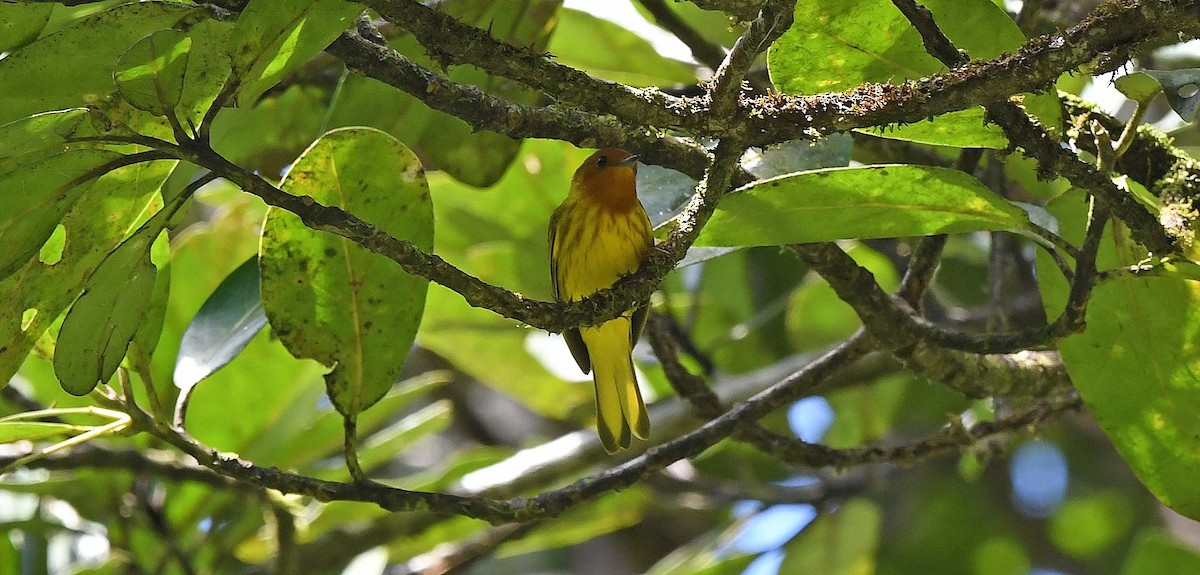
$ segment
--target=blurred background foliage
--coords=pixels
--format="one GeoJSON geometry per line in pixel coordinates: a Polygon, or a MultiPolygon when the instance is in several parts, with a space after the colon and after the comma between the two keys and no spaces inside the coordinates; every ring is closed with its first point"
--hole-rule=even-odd
{"type": "MultiPolygon", "coordinates": [[[[470,518],[390,514],[372,505],[309,499],[169,477],[118,464],[72,469],[32,466],[0,476],[0,574],[271,573],[282,555],[301,573],[436,573],[477,544],[496,551],[461,569],[468,573],[839,574],[967,573],[980,575],[1200,573],[1200,525],[1165,508],[1145,489],[1087,412],[1065,414],[1025,435],[1006,437],[912,466],[884,464],[841,470],[799,470],[729,440],[630,489],[585,503],[553,521],[503,532],[470,518]]],[[[425,170],[436,229],[433,252],[471,275],[537,299],[549,299],[545,224],[587,151],[557,140],[519,141],[471,126],[315,52],[236,106],[221,110],[211,127],[213,148],[239,166],[276,181],[321,134],[338,127],[369,126],[385,131],[415,152],[425,170]]],[[[158,417],[170,417],[185,355],[197,365],[185,428],[199,442],[257,463],[329,480],[350,480],[342,456],[342,419],[326,397],[321,364],[294,357],[271,330],[250,322],[235,339],[221,309],[261,315],[254,263],[268,206],[223,179],[205,185],[169,225],[169,265],[158,266],[161,331],[125,359],[140,402],[158,417]],[[187,331],[208,318],[228,347],[188,342],[187,331]]],[[[426,490],[486,490],[499,496],[532,494],[617,462],[595,455],[540,475],[513,456],[592,424],[592,391],[557,337],[521,326],[430,284],[415,344],[394,387],[359,417],[360,460],[372,477],[394,486],[426,490]],[[528,475],[505,477],[513,465],[528,475]]],[[[791,252],[774,246],[706,251],[667,278],[654,302],[694,343],[690,366],[747,396],[856,331],[858,316],[791,252]]],[[[611,81],[687,95],[712,72],[666,29],[688,28],[708,44],[729,48],[746,24],[687,2],[445,0],[437,8],[506,42],[549,53],[560,63],[611,81]],[[674,20],[664,22],[649,6],[665,8],[674,20]]],[[[189,163],[116,170],[94,184],[107,192],[72,210],[39,252],[45,275],[36,292],[8,278],[1,293],[19,295],[5,319],[5,376],[0,418],[37,408],[94,407],[94,397],[68,395],[55,375],[54,338],[88,268],[201,173],[189,163]],[[103,242],[81,245],[91,227],[103,242]]],[[[70,6],[48,3],[0,3],[0,125],[39,112],[82,104],[74,95],[108,83],[118,56],[146,34],[190,19],[190,1],[107,14],[119,1],[70,6]],[[4,61],[39,49],[45,61],[74,63],[48,76],[4,61]]],[[[942,428],[952,420],[982,421],[1022,407],[1010,400],[972,400],[904,370],[891,358],[874,355],[847,374],[839,389],[763,419],[766,427],[836,448],[903,444],[942,428]]],[[[988,147],[978,174],[999,196],[1039,207],[1066,191],[1065,181],[1036,179],[1032,161],[1000,152],[1008,144],[997,128],[982,128],[979,109],[953,118],[755,150],[742,163],[759,179],[819,168],[897,163],[949,166],[958,147],[988,147]]],[[[951,236],[931,294],[930,318],[986,331],[1028,327],[1047,320],[1033,270],[1033,242],[1010,233],[978,231],[951,236]]],[[[851,63],[820,59],[836,36],[808,41],[822,3],[799,2],[795,27],[752,69],[750,85],[811,94],[938,71],[913,35],[884,47],[902,68],[845,70],[851,63]]],[[[538,104],[542,95],[471,66],[442,64],[403,29],[384,23],[379,30],[393,49],[451,78],[515,102],[538,104]]],[[[1014,24],[998,35],[983,33],[998,17],[1011,22],[1022,3],[996,1],[981,20],[945,18],[975,58],[988,58],[1017,46],[1023,37],[1014,24]]],[[[660,440],[691,427],[652,353],[643,346],[634,352],[660,440]]],[[[840,245],[887,290],[895,289],[915,239],[844,240],[840,245]]],[[[696,182],[664,167],[642,166],[639,191],[656,224],[666,221],[686,200],[696,182]]],[[[887,3],[844,2],[856,35],[885,42],[909,26],[887,3]]],[[[1126,117],[1132,108],[1104,76],[1065,74],[1058,87],[1126,117]]],[[[1045,2],[1025,24],[1027,36],[1074,24],[1095,2],[1045,2]]],[[[165,460],[180,456],[150,436],[115,434],[94,442],[114,458],[130,449],[165,460]]],[[[1192,154],[1199,141],[1194,126],[1156,103],[1145,117],[1192,154]]],[[[0,438],[0,456],[21,455],[64,430],[14,427],[0,438]]],[[[1139,66],[1162,69],[1194,67],[1200,54],[1194,42],[1147,53],[1139,66]]],[[[1054,97],[1043,93],[1031,107],[1050,125],[1061,121],[1054,97]]],[[[93,429],[104,416],[65,413],[59,422],[93,429]]],[[[131,110],[143,134],[167,130],[162,123],[131,110]]],[[[237,34],[232,22],[207,22],[213,38],[237,34]]],[[[953,15],[957,2],[927,2],[938,17],[953,15]]],[[[333,35],[341,29],[334,12],[358,13],[326,2],[333,35]]]]}

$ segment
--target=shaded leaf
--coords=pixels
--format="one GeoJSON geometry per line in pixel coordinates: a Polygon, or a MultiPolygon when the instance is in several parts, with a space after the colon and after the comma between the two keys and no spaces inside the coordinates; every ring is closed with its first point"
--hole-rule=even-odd
{"type": "Polygon", "coordinates": [[[8,173],[0,173],[0,243],[6,247],[0,254],[0,278],[10,275],[29,260],[39,250],[80,197],[102,173],[96,173],[104,166],[123,156],[115,152],[96,149],[81,149],[57,154],[28,164],[16,166],[10,165],[8,173]]]}
{"type": "Polygon", "coordinates": [[[119,57],[138,40],[155,31],[170,28],[206,9],[172,2],[149,1],[122,5],[79,20],[60,31],[43,37],[0,61],[0,86],[4,86],[5,94],[0,101],[0,124],[42,111],[69,108],[95,102],[116,90],[112,74],[119,57]]]}
{"type": "Polygon", "coordinates": [[[33,259],[7,278],[0,279],[0,299],[7,303],[0,308],[0,375],[0,380],[7,381],[26,357],[34,343],[59,318],[61,313],[76,299],[92,271],[134,230],[161,206],[156,192],[176,163],[165,161],[129,166],[111,171],[97,179],[75,204],[62,222],[65,237],[60,259],[52,266],[33,259]]]}
{"type": "Polygon", "coordinates": [[[518,540],[504,544],[497,551],[497,556],[504,557],[578,544],[615,531],[641,523],[644,515],[655,499],[652,494],[645,486],[636,486],[626,490],[605,494],[592,502],[566,512],[552,523],[538,528],[518,540]]]}
{"type": "MultiPolygon", "coordinates": [[[[387,131],[417,152],[431,170],[438,169],[445,171],[461,182],[474,186],[490,186],[502,177],[517,154],[520,143],[504,135],[488,131],[476,131],[460,119],[431,109],[412,96],[370,78],[351,75],[344,80],[330,114],[330,126],[367,125],[387,131]]],[[[539,52],[545,51],[555,16],[561,4],[561,0],[531,0],[520,2],[493,0],[458,0],[438,5],[438,9],[468,24],[488,30],[495,39],[539,52]]],[[[514,103],[533,105],[540,100],[536,92],[506,78],[494,77],[471,65],[455,65],[444,74],[451,80],[473,86],[514,103]]],[[[390,46],[416,63],[435,70],[443,67],[427,56],[423,47],[410,35],[403,33],[390,41],[390,46]]]]}
{"type": "Polygon", "coordinates": [[[256,256],[247,260],[226,277],[201,307],[183,333],[175,366],[173,378],[175,386],[181,389],[188,389],[231,361],[267,323],[260,294],[258,260],[256,256]]]}
{"type": "Polygon", "coordinates": [[[1180,69],[1182,70],[1162,71],[1149,70],[1142,72],[1157,81],[1162,87],[1165,96],[1172,109],[1187,122],[1191,122],[1195,119],[1200,108],[1200,69],[1180,69]]]}
{"type": "Polygon", "coordinates": [[[754,183],[724,198],[696,243],[703,246],[783,245],[849,239],[917,236],[987,230],[1018,230],[1030,226],[1025,212],[1000,198],[971,176],[953,169],[908,165],[885,165],[857,168],[842,168],[812,171],[754,183]]]}
{"type": "MultiPolygon", "coordinates": [[[[294,215],[272,207],[264,222],[260,259],[263,305],[274,332],[295,356],[315,359],[333,370],[325,378],[332,402],[343,415],[355,415],[379,400],[395,382],[421,323],[428,280],[409,275],[391,260],[372,253],[342,238],[309,229],[294,215]]],[[[281,186],[291,194],[312,196],[316,201],[344,209],[425,251],[433,248],[433,210],[420,162],[404,145],[379,130],[354,128],[331,131],[312,145],[290,169],[281,186]]]]}
{"type": "Polygon", "coordinates": [[[53,4],[16,4],[2,3],[0,7],[0,52],[9,52],[22,47],[36,39],[48,22],[53,8],[53,4]]]}
{"type": "Polygon", "coordinates": [[[238,97],[239,104],[246,107],[254,104],[261,95],[287,75],[326,48],[342,31],[351,26],[363,8],[357,4],[340,0],[251,0],[240,13],[235,30],[231,33],[229,50],[233,57],[233,72],[241,79],[242,85],[238,97]]]}
{"type": "MultiPolygon", "coordinates": [[[[317,467],[313,462],[340,454],[344,444],[344,420],[342,415],[331,409],[322,409],[304,426],[299,435],[293,437],[276,450],[277,464],[286,467],[299,467],[303,473],[314,472],[317,467]]],[[[405,381],[392,388],[374,408],[359,416],[357,423],[358,434],[369,444],[371,436],[414,402],[447,381],[445,374],[432,373],[405,381]]],[[[339,458],[336,468],[342,472],[346,471],[339,458]]]]}
{"type": "Polygon", "coordinates": [[[847,134],[832,134],[819,140],[791,140],[762,149],[753,149],[743,156],[741,164],[745,169],[758,179],[767,179],[803,171],[825,168],[841,167],[849,165],[853,138],[847,134]]]}
{"type": "Polygon", "coordinates": [[[820,516],[785,546],[786,555],[780,567],[780,573],[820,573],[830,575],[848,575],[873,572],[876,552],[879,542],[882,523],[882,513],[877,505],[865,499],[856,498],[848,501],[835,512],[820,516]]]}
{"type": "MultiPolygon", "coordinates": [[[[916,79],[945,71],[945,66],[925,52],[919,33],[889,0],[870,0],[848,3],[837,0],[818,0],[796,4],[795,24],[769,49],[768,64],[772,82],[783,92],[795,94],[811,94],[842,91],[870,82],[899,82],[905,79],[916,79]]],[[[1020,46],[1026,38],[1003,9],[986,0],[927,0],[920,3],[932,12],[940,28],[956,45],[975,59],[989,59],[1020,46]]],[[[984,125],[982,108],[975,108],[942,115],[932,121],[865,131],[878,136],[946,146],[1004,148],[1008,143],[998,127],[984,125]]],[[[1048,126],[1060,125],[1061,112],[1054,94],[1026,96],[1026,105],[1048,126]]]]}
{"type": "Polygon", "coordinates": [[[1134,72],[1117,78],[1114,83],[1115,87],[1124,95],[1132,100],[1143,102],[1147,102],[1152,98],[1162,91],[1162,87],[1154,77],[1144,72],[1134,72]]]}
{"type": "MultiPolygon", "coordinates": [[[[359,462],[364,470],[370,471],[396,459],[397,454],[401,453],[419,439],[446,430],[453,421],[453,412],[451,404],[448,400],[438,400],[388,426],[378,430],[368,437],[361,439],[358,448],[359,462]]],[[[333,467],[316,472],[315,476],[322,479],[348,481],[351,477],[348,470],[342,462],[338,461],[333,467]]]]}
{"type": "Polygon", "coordinates": [[[1172,534],[1154,529],[1147,529],[1137,537],[1128,555],[1121,575],[1189,575],[1200,571],[1200,556],[1195,549],[1180,543],[1172,534]]]}
{"type": "Polygon", "coordinates": [[[58,337],[54,359],[55,371],[64,390],[79,396],[87,394],[99,383],[108,381],[124,358],[127,348],[141,325],[147,311],[146,303],[153,297],[157,269],[148,257],[151,244],[162,229],[161,225],[148,225],[124,242],[99,265],[89,278],[83,293],[67,313],[58,337]]]}

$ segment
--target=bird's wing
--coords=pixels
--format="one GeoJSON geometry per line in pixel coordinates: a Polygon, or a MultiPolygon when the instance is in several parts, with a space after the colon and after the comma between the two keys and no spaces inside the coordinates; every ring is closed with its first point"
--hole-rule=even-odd
{"type": "MultiPolygon", "coordinates": [[[[560,278],[558,268],[558,263],[556,239],[561,210],[556,210],[551,216],[548,233],[549,256],[553,295],[556,301],[563,301],[560,292],[560,278]]],[[[589,352],[578,329],[574,328],[567,330],[562,334],[573,357],[584,374],[591,373],[591,364],[589,352]]]]}

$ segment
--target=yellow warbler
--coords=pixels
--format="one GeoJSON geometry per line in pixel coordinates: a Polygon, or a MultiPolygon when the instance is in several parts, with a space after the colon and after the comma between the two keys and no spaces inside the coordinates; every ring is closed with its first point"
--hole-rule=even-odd
{"type": "MultiPolygon", "coordinates": [[[[625,150],[609,148],[595,152],[575,172],[568,196],[552,215],[549,227],[550,268],[555,300],[576,301],[610,286],[621,277],[634,273],[653,242],[652,229],[647,215],[636,194],[636,157],[625,150]]],[[[596,388],[597,432],[609,454],[630,446],[632,435],[644,440],[649,434],[649,418],[636,381],[630,354],[645,324],[647,309],[641,308],[594,327],[567,330],[564,336],[572,355],[584,373],[592,372],[596,388]]]]}

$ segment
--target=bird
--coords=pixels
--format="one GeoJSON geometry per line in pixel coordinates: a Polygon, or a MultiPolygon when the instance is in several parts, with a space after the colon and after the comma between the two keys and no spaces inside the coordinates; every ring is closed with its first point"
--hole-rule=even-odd
{"type": "MultiPolygon", "coordinates": [[[[606,148],[594,152],[574,173],[568,195],[550,217],[548,239],[553,297],[560,302],[575,301],[612,286],[618,279],[636,272],[643,258],[653,245],[653,232],[647,213],[637,197],[636,178],[638,156],[622,149],[606,148]]],[[[592,373],[595,386],[597,432],[606,451],[611,454],[630,447],[633,436],[645,440],[651,431],[649,417],[636,380],[631,355],[646,322],[648,309],[644,307],[625,313],[598,326],[569,329],[562,333],[570,352],[583,373],[592,373]]]]}

